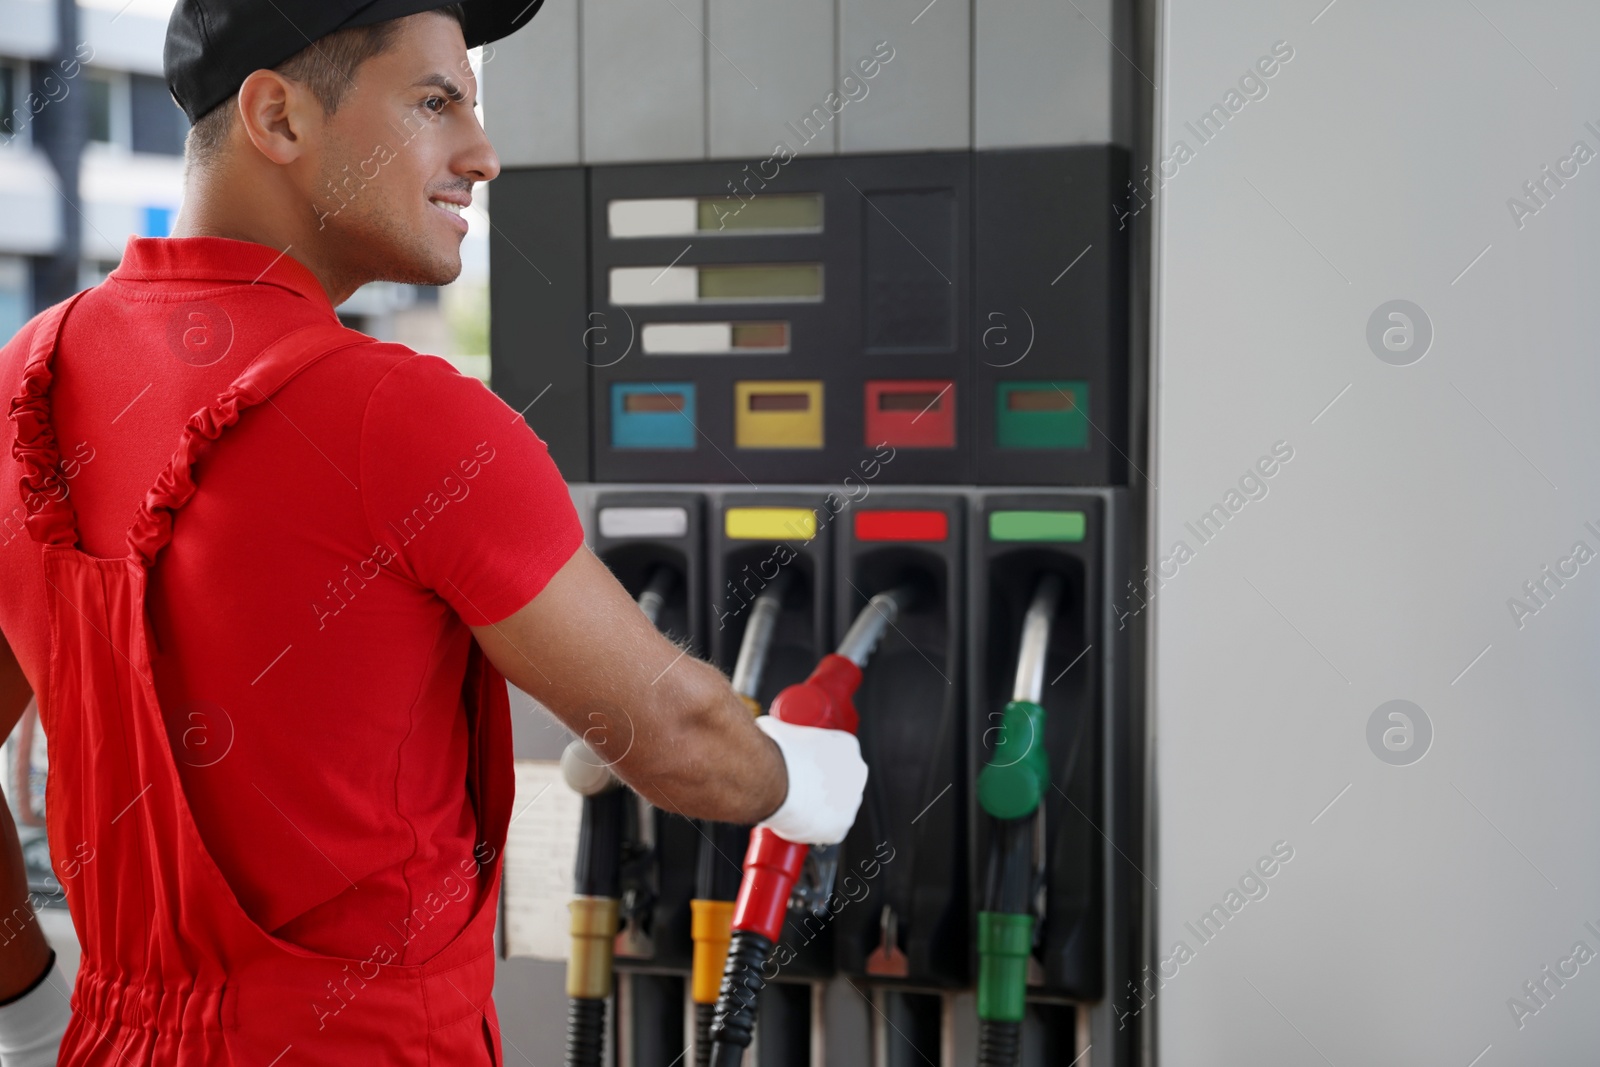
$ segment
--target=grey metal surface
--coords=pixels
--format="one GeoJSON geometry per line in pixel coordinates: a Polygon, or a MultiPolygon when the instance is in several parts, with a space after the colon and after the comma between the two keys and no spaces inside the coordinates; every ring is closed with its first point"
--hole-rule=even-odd
{"type": "Polygon", "coordinates": [[[1267,0],[1167,0],[1160,69],[1163,157],[1187,141],[1190,159],[1172,166],[1160,211],[1155,383],[1153,569],[1170,560],[1151,607],[1159,840],[1157,959],[1190,946],[1154,997],[1162,1067],[1252,1063],[1590,1065],[1600,1044],[1599,977],[1573,957],[1600,951],[1599,716],[1600,579],[1586,562],[1600,545],[1600,452],[1593,447],[1599,276],[1600,178],[1573,159],[1575,143],[1597,152],[1600,8],[1575,2],[1272,3],[1267,0]],[[1295,57],[1204,143],[1190,129],[1277,40],[1292,45],[1295,57]],[[1189,930],[1280,840],[1294,855],[1207,940],[1189,930]],[[1294,454],[1272,477],[1240,481],[1281,440],[1294,454]],[[1217,505],[1228,515],[1206,538],[1193,525],[1217,505]]]}
{"type": "Polygon", "coordinates": [[[652,576],[648,584],[638,597],[638,603],[641,611],[653,625],[657,624],[661,610],[676,578],[671,569],[662,566],[652,576]]]}
{"type": "Polygon", "coordinates": [[[981,149],[1052,145],[1121,143],[1112,128],[1114,83],[1132,71],[1112,44],[1117,34],[1113,0],[974,0],[974,147],[981,149]]]}
{"type": "Polygon", "coordinates": [[[705,0],[581,0],[581,56],[583,151],[585,163],[703,159],[705,154],[706,53],[705,0]]]}
{"type": "Polygon", "coordinates": [[[485,126],[504,167],[570,165],[581,162],[581,98],[579,89],[580,25],[578,0],[551,0],[542,7],[534,20],[520,31],[486,47],[481,76],[485,126]]]}
{"type": "Polygon", "coordinates": [[[1049,0],[801,0],[778,6],[754,0],[669,0],[665,2],[573,0],[547,7],[528,28],[493,46],[485,70],[487,126],[507,167],[705,159],[771,159],[779,142],[797,155],[1087,144],[1131,144],[1135,82],[1148,76],[1137,68],[1132,5],[1113,0],[1056,3],[1049,0]],[[864,78],[858,64],[877,59],[872,75],[864,78]]]}
{"type": "Polygon", "coordinates": [[[894,622],[903,606],[908,603],[912,594],[908,589],[899,588],[874,595],[858,614],[837,646],[836,654],[854,663],[859,667],[865,667],[872,653],[886,631],[894,622]]]}
{"type": "Polygon", "coordinates": [[[932,149],[965,149],[971,147],[971,0],[839,0],[839,70],[842,75],[864,58],[872,57],[879,42],[886,42],[893,55],[871,83],[871,95],[858,106],[850,105],[837,117],[842,152],[906,151],[932,149]]]}
{"type": "Polygon", "coordinates": [[[792,578],[788,570],[780,570],[775,578],[766,585],[756,599],[743,635],[735,664],[731,676],[731,686],[737,694],[754,699],[760,687],[768,651],[782,605],[783,595],[792,578]]]}
{"type": "MultiPolygon", "coordinates": [[[[830,91],[844,97],[835,74],[835,0],[797,0],[777,5],[765,0],[708,0],[710,12],[707,99],[710,157],[766,160],[780,141],[799,151],[801,139],[787,129],[786,123],[798,123],[816,107],[823,106],[830,91]]],[[[806,154],[828,154],[836,150],[835,132],[831,123],[803,149],[806,154]]],[[[730,181],[742,176],[730,173],[730,181]]]]}
{"type": "Polygon", "coordinates": [[[1042,578],[1025,613],[1013,691],[1013,700],[1038,703],[1041,693],[1051,624],[1057,609],[1062,583],[1059,574],[1049,573],[1042,578]]]}

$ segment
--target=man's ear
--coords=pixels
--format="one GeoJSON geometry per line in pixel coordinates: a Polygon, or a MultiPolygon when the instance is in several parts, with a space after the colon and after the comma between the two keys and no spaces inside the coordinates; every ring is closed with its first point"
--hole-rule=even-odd
{"type": "Polygon", "coordinates": [[[237,119],[254,147],[270,160],[281,165],[288,164],[301,157],[307,149],[307,136],[321,116],[321,107],[307,88],[268,68],[251,72],[240,87],[237,99],[237,119]]]}

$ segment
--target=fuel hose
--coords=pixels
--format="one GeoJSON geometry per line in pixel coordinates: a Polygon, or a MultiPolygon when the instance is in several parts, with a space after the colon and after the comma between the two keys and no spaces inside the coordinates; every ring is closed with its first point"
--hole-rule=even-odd
{"type": "Polygon", "coordinates": [[[1005,708],[993,754],[977,778],[978,804],[994,822],[990,837],[983,906],[978,915],[979,972],[977,994],[979,1067],[1013,1067],[1019,1060],[1021,1026],[1025,1012],[1028,962],[1033,946],[1036,917],[1030,905],[1037,868],[1043,858],[1034,854],[1041,802],[1050,781],[1050,764],[1044,744],[1045,712],[1040,704],[1050,632],[1062,591],[1061,576],[1048,573],[1039,579],[1024,617],[1012,698],[1005,708]]]}
{"type": "MultiPolygon", "coordinates": [[[[691,933],[693,944],[691,991],[695,1020],[695,1054],[697,1067],[708,1067],[712,1048],[710,1029],[732,934],[734,903],[739,887],[740,871],[726,858],[743,854],[749,833],[748,827],[705,821],[698,823],[701,834],[698,848],[695,897],[691,902],[691,933]]],[[[756,699],[790,576],[788,571],[782,570],[757,596],[743,634],[731,679],[732,687],[756,716],[761,712],[756,699]]]]}
{"type": "MultiPolygon", "coordinates": [[[[620,907],[622,853],[630,793],[582,739],[574,739],[561,757],[561,770],[566,783],[583,797],[575,873],[574,897],[570,904],[570,946],[566,980],[569,1003],[566,1057],[566,1067],[602,1067],[607,1029],[607,1005],[613,987],[613,954],[620,907]]],[[[636,602],[652,624],[656,624],[676,576],[669,567],[656,568],[636,602]]]]}
{"type": "MultiPolygon", "coordinates": [[[[764,971],[784,921],[790,897],[809,851],[806,845],[789,842],[763,826],[752,830],[732,922],[732,935],[711,1029],[713,1043],[710,1067],[739,1067],[751,1040],[756,1020],[756,1001],[766,981],[764,971]]],[[[912,598],[912,590],[903,587],[874,595],[858,614],[834,653],[824,656],[806,681],[783,689],[773,701],[768,713],[783,722],[855,732],[859,718],[852,702],[866,664],[882,636],[912,598]]]]}

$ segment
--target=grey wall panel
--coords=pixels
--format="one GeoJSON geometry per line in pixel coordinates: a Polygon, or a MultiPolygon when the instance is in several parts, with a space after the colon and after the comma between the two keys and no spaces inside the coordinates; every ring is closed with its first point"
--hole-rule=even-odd
{"type": "Polygon", "coordinates": [[[872,58],[878,42],[888,42],[883,54],[893,56],[869,83],[869,96],[844,108],[838,119],[841,152],[910,151],[929,149],[966,149],[971,147],[971,0],[839,0],[839,74],[853,72],[859,60],[872,58]]]}
{"type": "Polygon", "coordinates": [[[578,0],[548,0],[531,23],[513,35],[485,46],[482,74],[485,126],[504,167],[575,164],[580,162],[579,23],[578,0]]]}
{"type": "MultiPolygon", "coordinates": [[[[711,157],[766,158],[780,139],[798,152],[801,139],[784,124],[798,125],[819,106],[827,108],[829,92],[846,99],[835,77],[835,0],[798,0],[776,5],[767,0],[710,0],[708,113],[711,157]]],[[[832,153],[836,146],[836,129],[831,119],[803,149],[808,154],[832,153]]],[[[860,97],[862,89],[850,90],[860,97]]]]}
{"type": "Polygon", "coordinates": [[[1114,33],[1112,0],[974,0],[975,63],[974,82],[974,135],[977,149],[1112,142],[1113,78],[1118,64],[1125,65],[1108,40],[1114,33]]]}
{"type": "Polygon", "coordinates": [[[582,7],[583,152],[586,163],[703,159],[705,155],[706,56],[705,0],[580,0],[582,7]]]}
{"type": "Polygon", "coordinates": [[[1586,1065],[1600,1046],[1600,978],[1592,964],[1600,925],[1600,717],[1594,712],[1600,685],[1600,573],[1590,565],[1600,540],[1600,451],[1594,447],[1600,274],[1600,179],[1587,164],[1598,148],[1600,8],[1588,3],[1422,0],[1401,5],[1319,0],[1292,9],[1272,0],[1165,0],[1159,150],[1166,185],[1160,205],[1155,390],[1152,668],[1156,782],[1158,919],[1150,986],[1162,1067],[1261,1064],[1586,1065]],[[1240,79],[1279,40],[1295,52],[1262,87],[1240,79]],[[1241,877],[1280,840],[1294,859],[1240,888],[1241,877]],[[1279,440],[1295,451],[1271,478],[1246,477],[1279,440]],[[1410,700],[1431,722],[1431,745],[1414,710],[1409,734],[1385,703],[1410,700]],[[1219,936],[1190,930],[1219,902],[1231,912],[1219,936]],[[1199,537],[1191,527],[1216,505],[1222,532],[1199,537]],[[1384,305],[1411,301],[1410,332],[1384,305]],[[1194,133],[1216,104],[1221,132],[1194,133]]]}

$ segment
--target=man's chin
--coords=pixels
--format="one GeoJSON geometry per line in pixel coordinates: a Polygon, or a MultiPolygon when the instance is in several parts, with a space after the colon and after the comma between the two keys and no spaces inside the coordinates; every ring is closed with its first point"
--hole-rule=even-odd
{"type": "Polygon", "coordinates": [[[448,253],[440,252],[424,257],[398,254],[384,261],[379,272],[372,280],[407,284],[441,286],[451,283],[459,277],[463,269],[459,251],[452,248],[448,253]]]}

